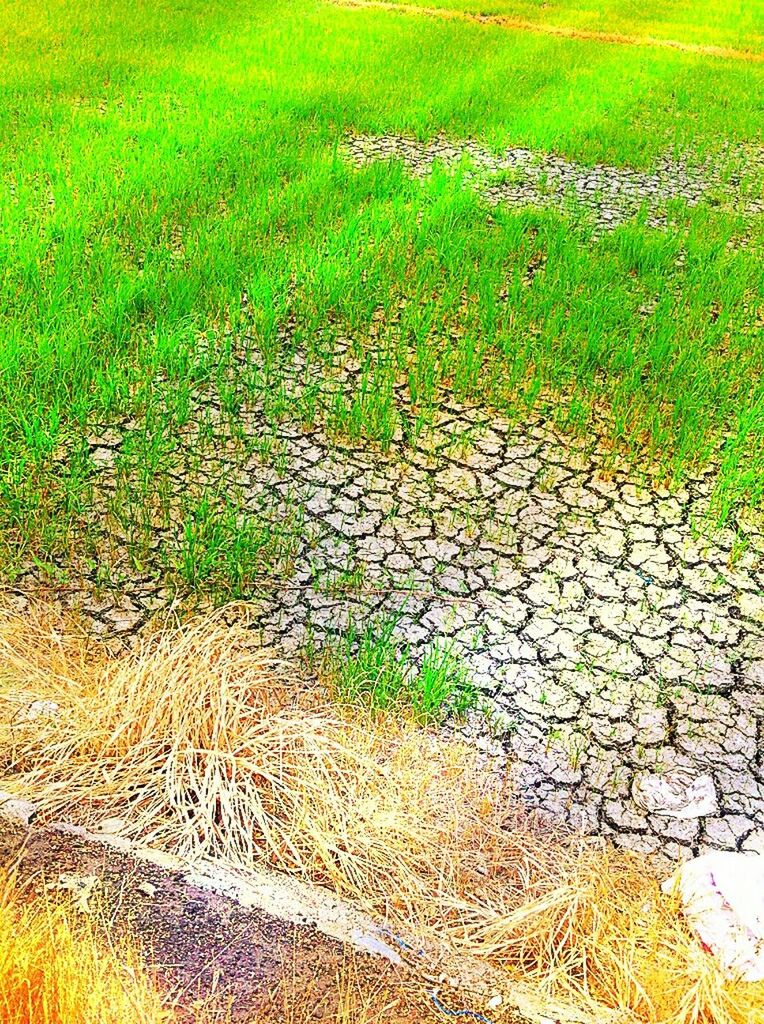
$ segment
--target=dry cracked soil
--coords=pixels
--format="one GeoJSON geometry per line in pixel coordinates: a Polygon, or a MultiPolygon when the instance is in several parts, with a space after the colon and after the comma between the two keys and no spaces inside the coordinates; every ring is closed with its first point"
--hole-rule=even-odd
{"type": "MultiPolygon", "coordinates": [[[[626,847],[676,860],[710,850],[764,849],[764,534],[761,519],[732,516],[724,529],[711,529],[709,513],[717,473],[713,464],[676,487],[662,486],[620,465],[606,444],[562,435],[539,414],[517,423],[491,411],[446,402],[418,439],[399,427],[389,447],[339,439],[322,428],[268,415],[264,393],[251,395],[231,421],[218,397],[199,388],[192,394],[189,418],[173,435],[166,511],[151,527],[150,552],[139,561],[124,558],[130,530],[119,523],[120,503],[142,469],[129,461],[142,425],[132,421],[93,427],[89,438],[94,530],[101,533],[99,554],[55,600],[78,611],[97,635],[130,643],[151,620],[176,602],[177,592],[151,560],[163,547],[178,548],[188,524],[181,512],[186,495],[236,493],[240,511],[282,532],[288,553],[279,568],[249,581],[246,594],[255,608],[252,624],[265,644],[291,656],[320,648],[364,624],[395,620],[395,636],[416,664],[433,648],[448,649],[479,688],[488,710],[464,729],[509,776],[519,800],[626,847]]],[[[572,192],[603,228],[621,221],[647,202],[658,224],[667,201],[705,202],[723,183],[730,203],[759,216],[739,188],[745,166],[764,164],[761,152],[730,154],[743,169],[721,182],[717,169],[668,160],[652,175],[605,167],[589,169],[522,149],[493,156],[474,144],[423,143],[394,136],[349,138],[346,155],[358,165],[377,159],[402,159],[413,175],[429,175],[436,160],[453,169],[467,156],[500,202],[561,202],[572,192]],[[510,170],[516,177],[496,183],[495,177],[510,170]]],[[[330,384],[338,395],[359,388],[350,339],[339,339],[330,384]]],[[[321,373],[298,352],[282,372],[296,398],[321,373]]],[[[13,604],[22,610],[41,587],[39,566],[29,565],[10,590],[13,604]]],[[[408,397],[402,382],[391,397],[405,421],[408,397]]],[[[238,361],[258,358],[245,344],[238,361]]]]}
{"type": "MultiPolygon", "coordinates": [[[[332,642],[354,624],[396,619],[395,633],[415,662],[435,646],[448,647],[483,693],[490,713],[464,728],[506,768],[520,800],[633,849],[678,859],[710,849],[760,849],[764,840],[764,534],[754,522],[745,525],[746,547],[739,551],[741,523],[710,533],[702,531],[714,482],[713,468],[675,489],[643,485],[626,471],[611,469],[606,449],[562,436],[540,418],[516,424],[480,410],[454,406],[444,410],[426,440],[412,446],[401,439],[388,450],[330,439],[320,428],[267,424],[256,405],[238,415],[238,429],[256,439],[271,430],[271,454],[232,452],[219,437],[198,460],[205,482],[237,480],[247,506],[282,518],[300,510],[289,572],[252,585],[253,625],[264,644],[291,655],[332,642]]],[[[134,638],[174,596],[161,579],[144,573],[115,590],[97,590],[94,579],[59,596],[62,603],[79,609],[95,632],[107,637],[134,638]]],[[[126,434],[113,428],[92,438],[96,480],[106,494],[126,434]]],[[[198,426],[191,421],[177,439],[179,454],[199,450],[198,426]]],[[[15,603],[25,607],[34,570],[18,583],[15,603]]],[[[189,478],[179,471],[178,488],[187,488],[189,478]]]]}

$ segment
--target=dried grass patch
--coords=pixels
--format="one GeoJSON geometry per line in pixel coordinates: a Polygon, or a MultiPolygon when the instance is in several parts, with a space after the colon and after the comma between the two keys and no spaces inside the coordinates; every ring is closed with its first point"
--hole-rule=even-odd
{"type": "Polygon", "coordinates": [[[117,950],[102,943],[88,921],[75,917],[60,904],[37,900],[24,900],[11,874],[0,872],[0,1021],[7,1024],[167,1024],[175,1018],[143,970],[134,951],[124,943],[117,950]]]}
{"type": "Polygon", "coordinates": [[[246,610],[237,609],[237,625],[227,625],[222,612],[146,641],[137,653],[109,660],[42,620],[6,619],[0,627],[0,696],[5,706],[0,742],[4,787],[34,794],[48,814],[92,825],[102,818],[124,817],[126,834],[187,857],[209,854],[246,866],[265,863],[329,886],[398,926],[406,926],[476,954],[559,997],[572,997],[592,1011],[606,1006],[645,1024],[756,1024],[764,1019],[764,986],[729,982],[682,924],[676,902],[662,895],[650,870],[640,859],[565,835],[520,811],[499,780],[480,769],[473,749],[404,721],[346,714],[324,702],[317,691],[306,690],[296,669],[259,651],[246,627],[246,610]],[[32,699],[58,702],[56,714],[28,714],[32,699]]]}

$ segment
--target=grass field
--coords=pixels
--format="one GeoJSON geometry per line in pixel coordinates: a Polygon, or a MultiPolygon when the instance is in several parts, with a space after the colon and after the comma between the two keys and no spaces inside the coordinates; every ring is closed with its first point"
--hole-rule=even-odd
{"type": "MultiPolygon", "coordinates": [[[[0,12],[1,219],[0,376],[0,551],[5,579],[32,565],[62,582],[116,550],[141,569],[156,564],[197,588],[223,577],[230,593],[244,593],[253,575],[288,563],[292,525],[246,511],[228,476],[190,486],[180,508],[167,499],[168,482],[191,452],[181,440],[200,395],[210,396],[233,427],[246,403],[264,400],[269,418],[323,423],[336,432],[388,445],[403,422],[394,380],[404,380],[415,414],[404,420],[409,433],[425,429],[430,416],[448,398],[494,406],[521,419],[528,407],[542,406],[571,430],[603,436],[639,466],[656,463],[660,477],[679,478],[715,457],[719,464],[718,515],[760,506],[764,490],[764,276],[761,271],[762,223],[709,205],[675,209],[676,228],[653,231],[638,220],[602,237],[550,210],[487,210],[456,176],[410,181],[396,163],[352,170],[340,153],[348,131],[474,138],[492,148],[519,144],[583,162],[649,168],[665,152],[722,161],[726,143],[762,146],[764,65],[685,52],[552,36],[479,24],[340,7],[315,0],[139,3],[125,10],[105,1],[45,3],[8,2],[0,12]],[[94,489],[90,438],[116,426],[129,435],[116,467],[116,486],[105,498],[94,489]],[[332,389],[327,371],[347,340],[360,371],[355,384],[332,389]],[[175,547],[151,547],[152,529],[173,519],[183,523],[175,547]],[[546,269],[525,286],[526,270],[542,256],[546,269]],[[303,360],[298,382],[286,370],[297,353],[303,360]]],[[[763,3],[494,2],[478,8],[544,22],[762,49],[763,3]]],[[[760,194],[762,172],[754,169],[743,185],[760,194]]]]}

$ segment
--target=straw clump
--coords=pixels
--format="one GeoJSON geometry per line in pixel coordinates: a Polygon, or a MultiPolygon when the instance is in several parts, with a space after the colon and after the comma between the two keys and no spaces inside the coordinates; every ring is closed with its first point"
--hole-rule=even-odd
{"type": "Polygon", "coordinates": [[[675,902],[661,894],[654,876],[640,860],[564,835],[519,810],[499,778],[479,767],[471,748],[405,721],[337,710],[303,682],[297,669],[259,650],[246,627],[246,609],[239,608],[163,633],[125,657],[110,660],[44,623],[7,618],[0,630],[0,694],[6,711],[0,733],[0,756],[5,788],[33,794],[49,815],[92,824],[105,817],[123,817],[125,834],[187,857],[216,856],[246,867],[265,863],[327,885],[398,926],[433,936],[491,961],[558,996],[572,997],[590,1009],[609,1007],[621,1012],[620,1019],[662,1024],[754,1024],[764,1018],[764,986],[730,982],[684,927],[675,902]],[[33,700],[56,701],[56,714],[28,715],[33,700]]]}
{"type": "Polygon", "coordinates": [[[0,871],[0,1018],[4,1024],[125,1024],[128,1020],[140,1024],[167,1024],[174,1019],[165,999],[156,990],[131,947],[123,943],[117,950],[100,942],[90,922],[76,918],[61,905],[46,901],[25,899],[12,874],[0,871]]]}

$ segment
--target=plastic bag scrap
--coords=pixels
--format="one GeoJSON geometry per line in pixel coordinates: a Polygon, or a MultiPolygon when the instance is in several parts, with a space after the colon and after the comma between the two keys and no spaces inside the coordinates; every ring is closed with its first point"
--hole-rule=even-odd
{"type": "Polygon", "coordinates": [[[729,852],[715,852],[698,857],[683,864],[662,886],[665,893],[679,893],[683,904],[684,915],[706,949],[716,957],[728,973],[746,981],[764,981],[764,856],[729,852]]]}

